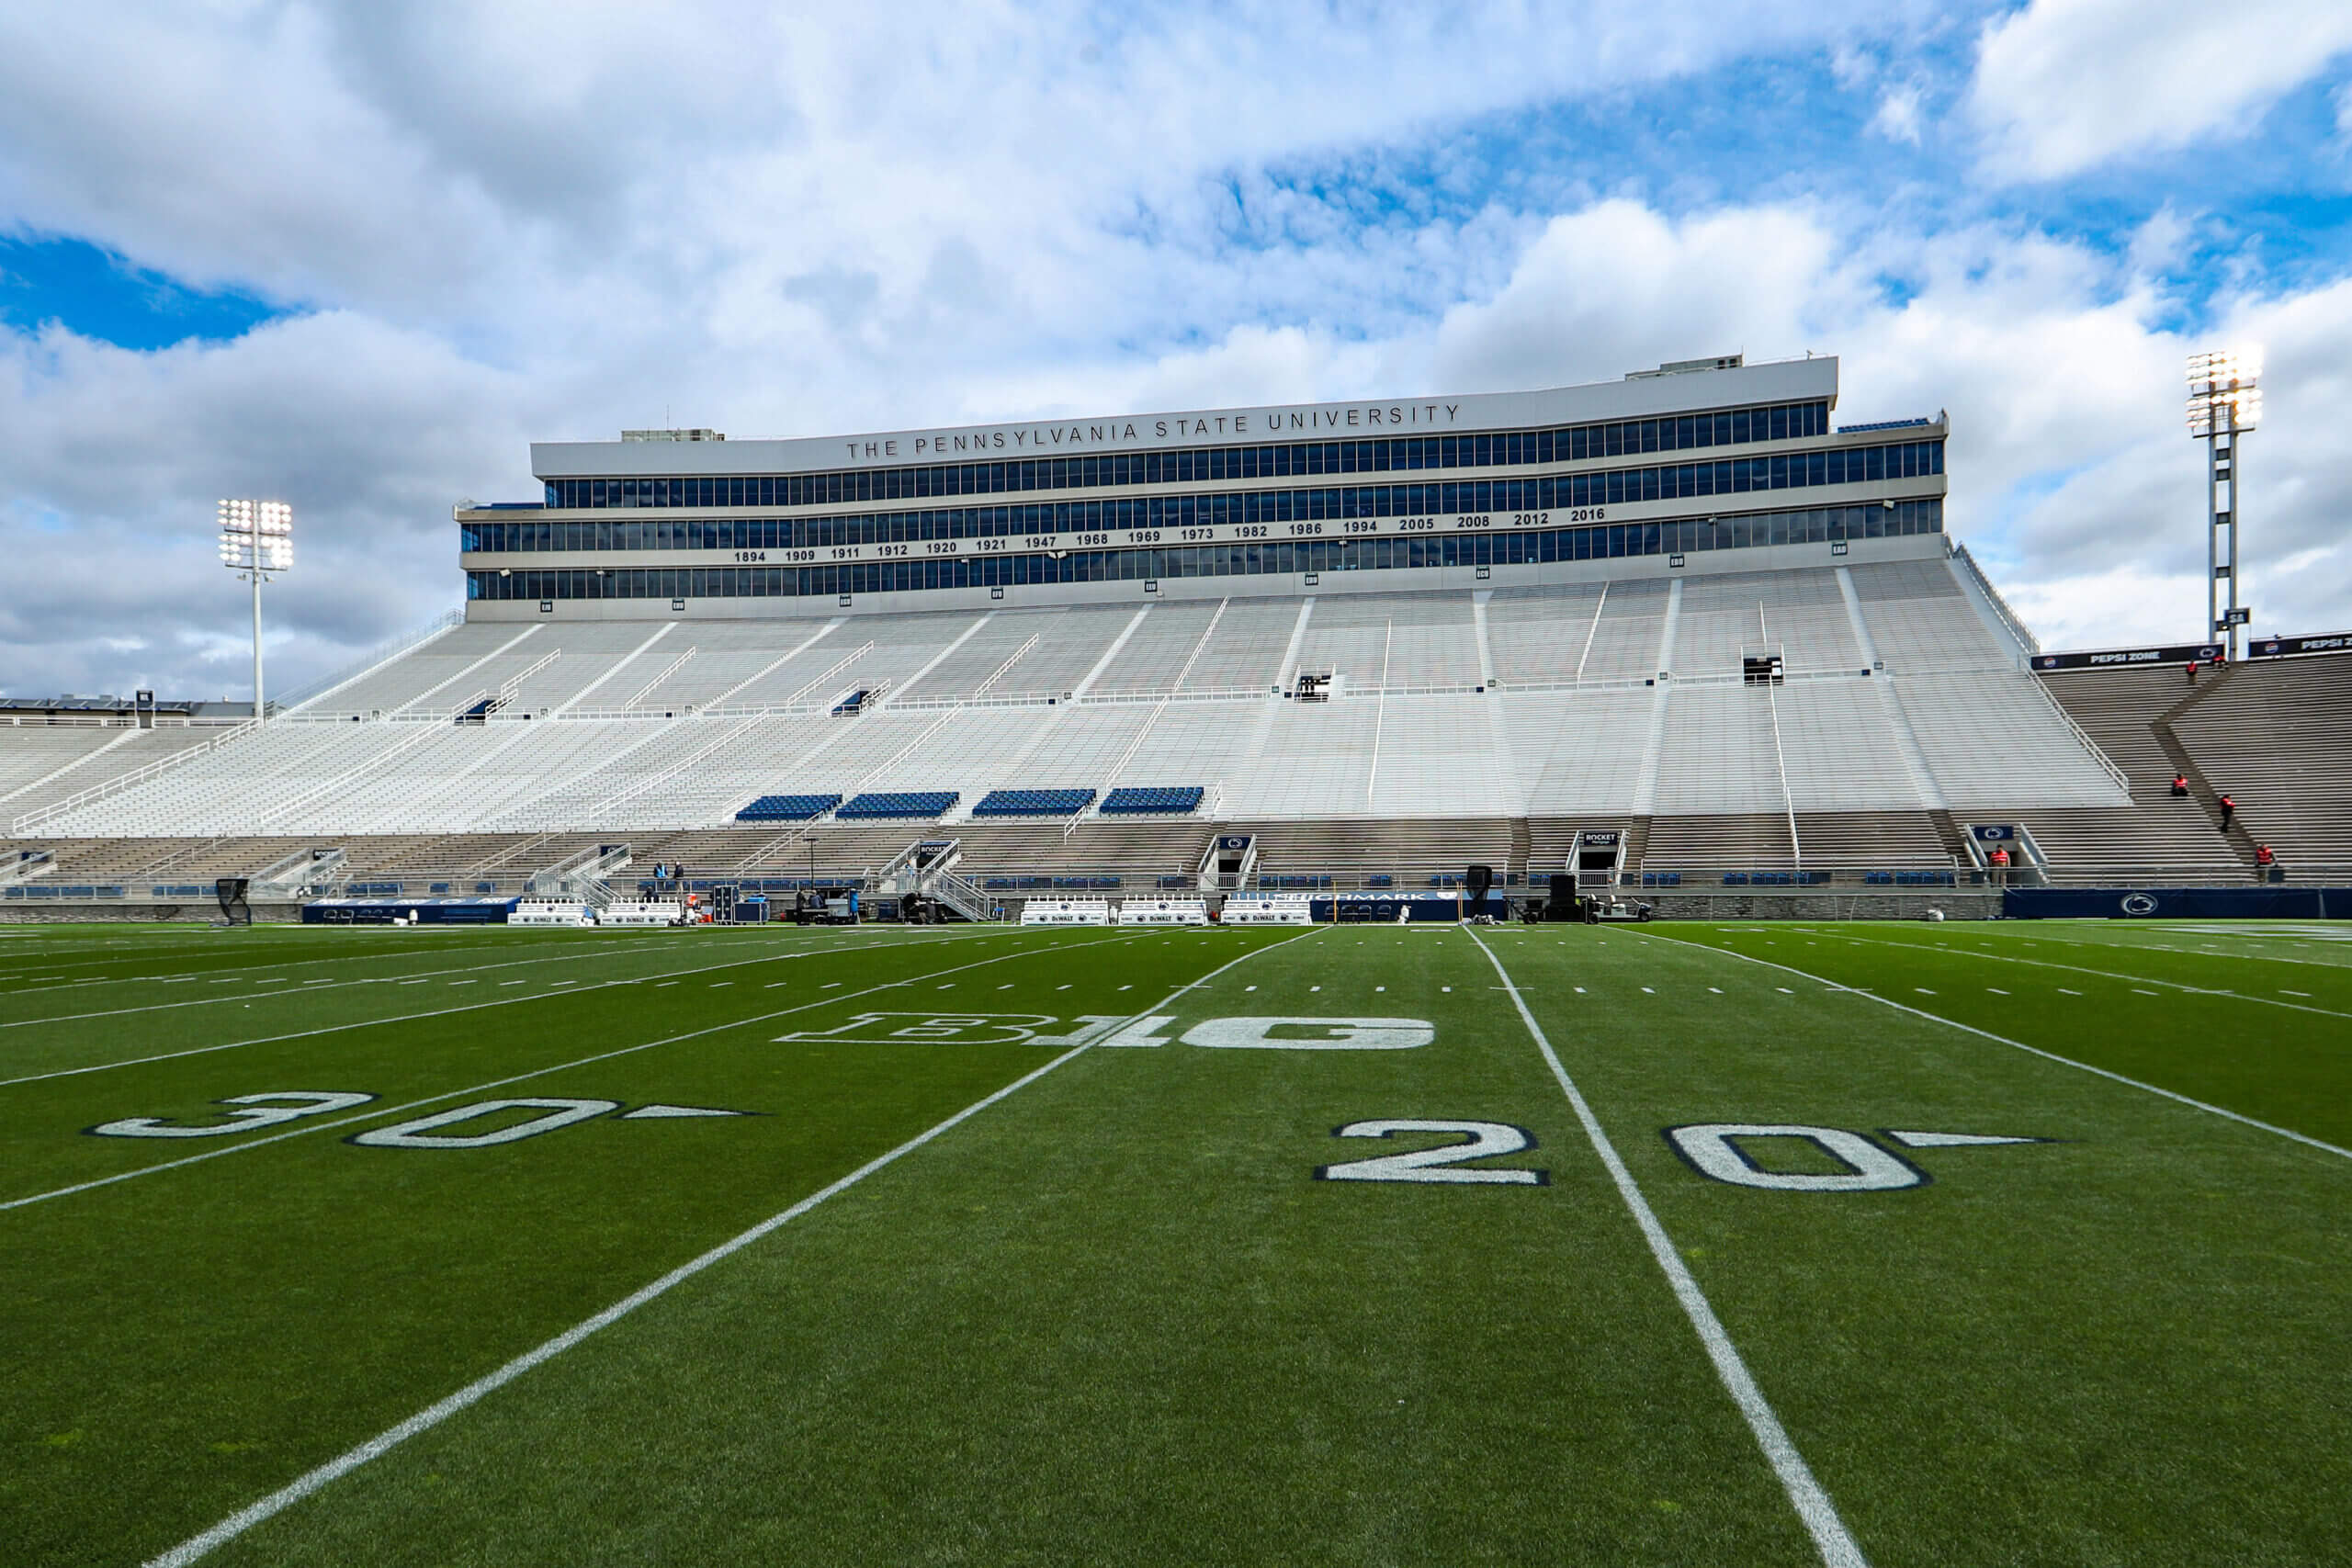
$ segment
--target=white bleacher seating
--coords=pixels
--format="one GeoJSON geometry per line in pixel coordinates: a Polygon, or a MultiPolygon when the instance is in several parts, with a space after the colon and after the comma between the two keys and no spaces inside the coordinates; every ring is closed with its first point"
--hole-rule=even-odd
{"type": "MultiPolygon", "coordinates": [[[[1200,785],[1203,822],[1786,817],[1795,813],[2132,809],[2132,802],[2026,672],[1944,559],[1850,566],[1853,612],[1832,566],[1557,586],[1306,595],[729,622],[665,619],[462,625],[394,657],[289,717],[36,825],[59,839],[475,835],[738,833],[733,813],[763,794],[959,791],[955,828],[989,790],[1200,785]],[[1738,681],[1738,653],[1758,640],[1783,649],[1791,679],[1769,690],[1738,681]],[[1340,672],[1333,700],[1308,704],[1277,693],[1298,667],[1340,672]],[[478,724],[451,722],[467,701],[511,684],[508,705],[478,724]],[[835,716],[831,700],[853,686],[880,694],[862,716],[835,716]]],[[[10,742],[0,729],[0,795],[64,765],[62,775],[0,806],[13,818],[201,741],[202,731],[150,731],[74,765],[81,738],[10,742]]],[[[833,836],[831,825],[776,823],[748,829],[733,854],[774,856],[833,836]]]]}

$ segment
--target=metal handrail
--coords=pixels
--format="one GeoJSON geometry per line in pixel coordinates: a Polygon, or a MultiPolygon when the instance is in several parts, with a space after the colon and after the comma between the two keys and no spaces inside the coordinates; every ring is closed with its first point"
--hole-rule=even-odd
{"type": "Polygon", "coordinates": [[[1954,543],[1952,550],[1953,558],[1963,564],[1974,582],[1983,592],[2000,620],[2031,655],[2041,651],[2038,640],[2011,608],[1963,544],[1954,543]]]}

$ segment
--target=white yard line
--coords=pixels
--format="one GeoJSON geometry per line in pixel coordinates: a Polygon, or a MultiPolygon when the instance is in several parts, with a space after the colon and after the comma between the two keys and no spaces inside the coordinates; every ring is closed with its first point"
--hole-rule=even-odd
{"type": "Polygon", "coordinates": [[[1707,943],[1651,936],[1651,941],[1674,942],[1679,945],[1773,968],[1816,982],[1834,991],[1847,993],[2064,1065],[2350,1160],[2352,1150],[2140,1080],[1880,996],[1874,992],[1850,987],[1781,964],[1707,943]]]}
{"type": "MultiPolygon", "coordinates": [[[[560,1063],[390,1106],[372,1106],[351,1115],[261,1137],[13,1200],[0,1201],[0,1213],[260,1147],[309,1134],[412,1111],[454,1098],[482,1092],[606,1060],[782,1018],[797,1012],[906,987],[939,974],[956,973],[1045,951],[1042,947],[1029,947],[908,979],[889,981],[837,998],[754,1015],[560,1063]]],[[[1105,945],[1134,938],[1114,937],[1079,945],[1105,945]]]]}
{"type": "MultiPolygon", "coordinates": [[[[1091,1041],[1073,1047],[817,1191],[663,1275],[601,1312],[520,1356],[186,1541],[149,1561],[144,1568],[183,1568],[411,1438],[436,1427],[525,1373],[568,1350],[709,1268],[750,1246],[1093,1048],[1091,1041]]],[[[1095,1036],[1105,1040],[1250,958],[1299,939],[1294,937],[1249,951],[1095,1036]]],[[[1299,936],[1317,935],[1322,928],[1311,928],[1299,936]]]]}
{"type": "MultiPolygon", "coordinates": [[[[677,983],[662,977],[669,975],[688,976],[744,964],[827,956],[842,949],[811,948],[777,952],[678,971],[657,971],[645,976],[603,982],[577,990],[533,992],[514,998],[469,1002],[465,1005],[351,1020],[311,1029],[188,1048],[149,1055],[62,1068],[0,1080],[0,1088],[99,1072],[247,1046],[305,1038],[375,1026],[589,993],[595,989],[655,981],[665,985],[677,983]]],[[[860,942],[854,948],[862,953],[882,945],[928,945],[975,940],[969,936],[941,936],[889,944],[860,942]]]]}
{"type": "Polygon", "coordinates": [[[1746,1364],[1678,1250],[1497,955],[1474,929],[1464,927],[1495,970],[1642,1233],[1718,1373],[1829,1568],[1866,1568],[1867,1560],[1754,1380],[1746,1364]]]}

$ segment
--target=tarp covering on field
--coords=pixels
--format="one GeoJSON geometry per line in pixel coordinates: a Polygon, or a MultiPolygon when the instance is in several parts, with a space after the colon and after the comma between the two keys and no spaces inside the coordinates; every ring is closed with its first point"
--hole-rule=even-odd
{"type": "Polygon", "coordinates": [[[1415,921],[1456,921],[1483,912],[1499,920],[1508,917],[1509,906],[1500,890],[1490,892],[1482,902],[1473,903],[1464,894],[1445,891],[1363,892],[1313,897],[1310,906],[1313,919],[1318,923],[1340,922],[1395,923],[1401,908],[1408,911],[1407,919],[1415,921]]]}
{"type": "Polygon", "coordinates": [[[2010,888],[2004,893],[2004,916],[2014,919],[2352,919],[2352,889],[2266,886],[2248,887],[2081,889],[2077,888],[2010,888]]]}
{"type": "Polygon", "coordinates": [[[333,897],[315,900],[303,907],[303,923],[347,925],[390,925],[398,917],[409,917],[424,924],[504,924],[522,900],[514,897],[333,897]]]}

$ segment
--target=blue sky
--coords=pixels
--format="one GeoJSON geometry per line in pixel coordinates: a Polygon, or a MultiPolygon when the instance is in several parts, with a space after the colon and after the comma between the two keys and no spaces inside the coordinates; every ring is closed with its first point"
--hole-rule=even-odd
{"type": "Polygon", "coordinates": [[[208,545],[214,495],[279,493],[299,508],[301,564],[271,592],[276,685],[322,673],[458,599],[452,502],[531,497],[526,443],[668,422],[794,435],[967,419],[1563,384],[1716,351],[1842,355],[1845,423],[1952,411],[1952,525],[2053,645],[2189,636],[2202,610],[2198,457],[2178,416],[2182,355],[2241,339],[2267,344],[2270,417],[2248,448],[2248,571],[2260,630],[2352,626],[2352,548],[2337,542],[2352,490],[2335,427],[2352,363],[2352,16],[2299,0],[2245,0],[2230,9],[2109,0],[1969,7],[1896,4],[1271,7],[1020,4],[786,18],[762,9],[253,4],[17,9],[0,29],[0,548],[47,592],[0,599],[0,690],[244,692],[242,601],[208,545]],[[212,83],[268,82],[224,111],[212,83]]]}

